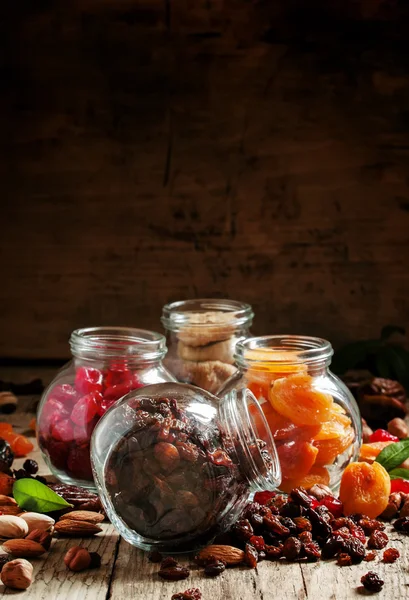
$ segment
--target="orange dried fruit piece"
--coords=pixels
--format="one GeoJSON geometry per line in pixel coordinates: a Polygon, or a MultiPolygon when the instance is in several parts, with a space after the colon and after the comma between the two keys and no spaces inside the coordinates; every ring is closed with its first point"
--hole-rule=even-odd
{"type": "Polygon", "coordinates": [[[318,450],[318,454],[316,460],[316,466],[323,466],[332,464],[338,456],[344,452],[354,441],[355,437],[354,431],[352,427],[347,427],[344,431],[343,435],[335,438],[314,441],[314,445],[318,450]]]}
{"type": "Polygon", "coordinates": [[[0,437],[1,437],[3,433],[13,433],[13,427],[11,424],[4,422],[0,422],[0,437]]]}
{"type": "Polygon", "coordinates": [[[33,444],[24,436],[19,434],[7,432],[3,432],[1,435],[2,438],[9,443],[11,448],[14,453],[16,458],[25,456],[33,450],[34,448],[33,444]]]}
{"type": "Polygon", "coordinates": [[[28,428],[33,431],[36,432],[37,428],[37,421],[35,417],[34,417],[30,420],[28,428]]]}
{"type": "Polygon", "coordinates": [[[277,451],[280,462],[283,477],[290,479],[300,478],[306,475],[311,469],[315,462],[318,451],[310,442],[294,440],[277,445],[277,451]]]}
{"type": "Polygon", "coordinates": [[[370,464],[374,462],[379,454],[383,449],[391,444],[396,443],[392,441],[386,441],[384,442],[375,442],[362,444],[360,450],[359,460],[366,462],[370,464]]]}
{"type": "Polygon", "coordinates": [[[346,415],[339,412],[331,411],[331,415],[329,420],[322,423],[320,430],[314,439],[317,441],[337,438],[341,437],[345,434],[346,430],[351,424],[351,419],[346,416],[346,415]]]}
{"type": "Polygon", "coordinates": [[[379,516],[385,509],[388,503],[391,486],[390,478],[388,473],[383,466],[375,462],[371,465],[364,462],[356,462],[348,464],[342,476],[339,497],[343,503],[345,516],[355,513],[363,513],[373,519],[379,516]]]}
{"type": "Polygon", "coordinates": [[[312,487],[313,485],[318,484],[329,485],[330,481],[330,476],[327,469],[323,467],[319,467],[313,466],[308,474],[303,477],[299,479],[289,479],[284,477],[280,486],[280,490],[286,493],[288,493],[293,489],[300,486],[306,488],[312,487]]]}
{"type": "Polygon", "coordinates": [[[0,472],[0,493],[1,495],[10,496],[12,495],[13,486],[15,481],[14,478],[2,472],[0,472]]]}
{"type": "Polygon", "coordinates": [[[332,396],[319,391],[313,388],[313,378],[306,374],[295,374],[275,381],[270,391],[269,399],[274,409],[279,413],[290,420],[297,425],[314,425],[321,424],[330,418],[331,410],[334,403],[332,396]]]}

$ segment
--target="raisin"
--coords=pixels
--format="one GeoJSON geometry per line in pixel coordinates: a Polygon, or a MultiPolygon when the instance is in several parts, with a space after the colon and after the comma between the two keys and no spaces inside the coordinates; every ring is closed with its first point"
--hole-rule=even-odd
{"type": "Polygon", "coordinates": [[[276,492],[264,491],[262,492],[256,492],[254,496],[254,501],[262,505],[266,505],[270,500],[276,496],[276,492]]]}
{"type": "Polygon", "coordinates": [[[342,528],[343,527],[348,527],[349,522],[350,524],[350,520],[346,517],[341,517],[335,519],[331,521],[331,525],[334,531],[342,528]]]}
{"type": "Polygon", "coordinates": [[[387,544],[389,540],[387,534],[381,531],[377,530],[376,530],[371,533],[371,534],[368,541],[368,548],[375,549],[380,549],[384,548],[387,544]]]}
{"type": "Polygon", "coordinates": [[[278,560],[282,555],[283,545],[281,544],[277,546],[269,545],[265,545],[265,550],[266,558],[270,560],[278,560]]]}
{"type": "Polygon", "coordinates": [[[385,529],[385,525],[381,522],[375,519],[363,518],[359,520],[358,525],[363,529],[364,533],[368,536],[374,531],[378,531],[376,530],[382,531],[385,529]]]}
{"type": "Polygon", "coordinates": [[[401,517],[394,522],[393,526],[395,530],[400,532],[403,533],[409,533],[409,517],[401,517]]]}
{"type": "MultiPolygon", "coordinates": [[[[249,540],[253,535],[253,528],[250,523],[247,519],[243,519],[236,522],[234,526],[233,530],[235,534],[240,540],[245,541],[249,540]]],[[[262,524],[262,519],[260,516],[261,522],[262,524]]]]}
{"type": "Polygon", "coordinates": [[[161,562],[160,568],[163,569],[170,567],[177,566],[178,564],[177,560],[171,556],[167,556],[169,557],[165,557],[161,562]]]}
{"type": "Polygon", "coordinates": [[[1,555],[0,556],[0,574],[5,564],[11,560],[11,558],[9,555],[5,554],[1,555]]]}
{"type": "Polygon", "coordinates": [[[265,542],[263,537],[261,536],[251,536],[249,540],[249,544],[250,544],[259,552],[265,549],[265,542]]]}
{"type": "Polygon", "coordinates": [[[263,525],[263,516],[258,514],[254,514],[250,517],[251,525],[255,528],[257,528],[263,525]]]}
{"type": "Polygon", "coordinates": [[[159,576],[165,580],[174,581],[185,579],[190,576],[190,572],[188,568],[178,565],[165,568],[161,568],[159,572],[159,576]]]}
{"type": "Polygon", "coordinates": [[[95,552],[90,552],[90,556],[91,560],[89,567],[91,569],[96,568],[100,568],[101,564],[101,557],[99,553],[95,552]]]}
{"type": "Polygon", "coordinates": [[[311,522],[312,526],[312,530],[316,537],[319,537],[325,540],[332,534],[332,528],[329,524],[323,517],[321,513],[320,515],[316,510],[312,509],[308,509],[308,516],[311,522]]]}
{"type": "Polygon", "coordinates": [[[290,536],[292,537],[288,537],[284,544],[282,554],[287,560],[292,561],[296,559],[300,556],[301,552],[303,546],[301,541],[297,538],[290,536]]]}
{"type": "Polygon", "coordinates": [[[38,464],[35,460],[31,459],[26,459],[23,465],[23,469],[28,473],[32,475],[35,475],[38,471],[38,464]]]}
{"type": "Polygon", "coordinates": [[[226,567],[225,563],[219,560],[215,560],[206,565],[204,570],[205,574],[211,577],[214,577],[219,575],[224,571],[226,567]]]}
{"type": "Polygon", "coordinates": [[[155,550],[153,551],[151,551],[148,555],[148,560],[151,562],[156,563],[160,563],[163,559],[162,555],[159,551],[155,550]]]}
{"type": "Polygon", "coordinates": [[[366,538],[365,534],[363,530],[360,526],[358,526],[351,522],[348,527],[349,530],[352,536],[359,540],[364,544],[366,543],[366,538]]]}
{"type": "Polygon", "coordinates": [[[300,487],[293,489],[290,493],[291,500],[295,503],[303,507],[308,508],[311,506],[312,500],[305,489],[301,487],[300,487]]]}
{"type": "Polygon", "coordinates": [[[373,592],[380,592],[385,582],[374,572],[370,571],[361,577],[361,582],[366,590],[373,592]]]}
{"type": "Polygon", "coordinates": [[[310,531],[302,531],[298,536],[299,540],[305,544],[310,543],[314,540],[310,531]]]}
{"type": "Polygon", "coordinates": [[[284,517],[289,517],[293,519],[301,516],[301,512],[302,508],[301,506],[296,504],[293,502],[288,502],[279,509],[279,514],[284,517]]]}
{"type": "Polygon", "coordinates": [[[295,535],[298,533],[297,528],[294,522],[291,518],[287,517],[279,517],[281,522],[284,526],[288,528],[290,535],[295,535]]]}
{"type": "Polygon", "coordinates": [[[283,537],[287,537],[290,533],[289,527],[284,526],[278,517],[274,515],[263,518],[263,523],[268,530],[273,532],[283,537]]]}
{"type": "Polygon", "coordinates": [[[258,552],[258,558],[259,562],[266,559],[266,554],[264,550],[262,550],[258,552]]]}
{"type": "Polygon", "coordinates": [[[367,552],[364,558],[365,563],[366,562],[370,562],[374,560],[376,560],[375,559],[377,555],[374,551],[370,551],[368,552],[367,552]]]}
{"type": "Polygon", "coordinates": [[[386,563],[392,563],[396,561],[400,556],[400,555],[399,551],[395,548],[389,548],[384,551],[383,556],[383,562],[386,563]]]}
{"type": "Polygon", "coordinates": [[[352,564],[352,560],[350,555],[346,553],[341,553],[338,555],[337,564],[340,566],[351,566],[352,564]]]}
{"type": "Polygon", "coordinates": [[[351,538],[348,540],[344,540],[342,550],[350,555],[353,563],[357,563],[362,562],[365,556],[365,547],[359,539],[355,538],[351,538]]]}
{"type": "Polygon", "coordinates": [[[295,517],[294,520],[297,530],[298,533],[306,531],[309,532],[312,530],[312,526],[310,521],[307,518],[303,517],[295,517]]]}
{"type": "Polygon", "coordinates": [[[316,562],[320,559],[321,555],[320,549],[318,544],[316,542],[310,541],[312,542],[303,543],[303,553],[306,558],[308,562],[316,562]]]}
{"type": "Polygon", "coordinates": [[[200,600],[202,599],[202,595],[199,589],[197,588],[190,588],[185,591],[185,592],[173,594],[171,598],[171,600],[200,600]]]}
{"type": "Polygon", "coordinates": [[[258,553],[256,549],[250,544],[246,542],[245,549],[245,563],[251,568],[255,568],[257,564],[258,560],[258,553]]]}
{"type": "Polygon", "coordinates": [[[322,548],[322,558],[327,559],[333,558],[343,548],[344,540],[341,536],[336,534],[328,538],[322,548]]]}

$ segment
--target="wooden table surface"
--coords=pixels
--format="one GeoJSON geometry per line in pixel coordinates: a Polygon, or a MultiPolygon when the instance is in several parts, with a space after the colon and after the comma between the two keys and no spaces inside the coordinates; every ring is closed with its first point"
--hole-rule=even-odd
{"type": "MultiPolygon", "coordinates": [[[[283,599],[339,600],[362,597],[362,590],[358,591],[361,575],[372,569],[384,579],[385,585],[378,597],[397,600],[409,597],[409,539],[390,531],[390,543],[400,551],[401,557],[395,564],[385,565],[377,558],[374,562],[341,568],[332,561],[312,564],[261,562],[254,571],[245,567],[227,570],[219,577],[213,579],[204,577],[202,570],[197,568],[191,557],[185,556],[180,562],[190,565],[191,573],[187,580],[176,582],[164,582],[157,575],[158,565],[149,563],[145,553],[134,548],[118,536],[112,525],[103,523],[103,532],[93,538],[84,539],[54,538],[50,552],[41,558],[33,560],[35,581],[27,591],[18,592],[0,585],[0,594],[28,600],[109,600],[135,599],[148,600],[170,600],[173,593],[197,586],[202,592],[203,600],[279,600],[283,599]],[[103,565],[100,569],[74,573],[65,568],[63,557],[68,548],[78,544],[100,553],[103,565]]],[[[34,398],[20,400],[17,412],[0,419],[12,423],[19,432],[28,434],[27,427],[33,415],[34,398]]],[[[39,462],[41,475],[49,474],[37,448],[30,456],[39,462]]],[[[15,461],[18,467],[24,459],[15,461]]]]}

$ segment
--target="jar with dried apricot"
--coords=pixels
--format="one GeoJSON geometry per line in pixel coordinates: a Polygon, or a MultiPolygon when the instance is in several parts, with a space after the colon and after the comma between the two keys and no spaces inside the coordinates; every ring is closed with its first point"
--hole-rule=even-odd
{"type": "Polygon", "coordinates": [[[286,335],[249,338],[237,344],[235,357],[238,370],[226,383],[219,393],[220,397],[234,389],[249,388],[259,401],[274,438],[282,469],[282,480],[281,489],[285,492],[299,486],[308,487],[316,483],[328,485],[335,491],[339,486],[342,472],[349,463],[357,458],[361,440],[361,424],[358,407],[353,397],[342,381],[329,370],[333,350],[330,343],[322,338],[286,335]]]}

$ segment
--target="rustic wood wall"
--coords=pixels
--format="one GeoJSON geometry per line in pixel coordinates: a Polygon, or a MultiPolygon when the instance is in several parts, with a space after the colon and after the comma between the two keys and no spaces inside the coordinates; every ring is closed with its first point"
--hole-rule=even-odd
{"type": "Polygon", "coordinates": [[[1,123],[2,127],[1,182],[1,222],[0,357],[53,358],[68,355],[67,336],[74,327],[95,324],[125,324],[157,329],[162,305],[169,300],[206,296],[226,296],[251,302],[256,310],[255,333],[298,332],[327,336],[336,343],[378,333],[384,323],[409,324],[409,50],[407,2],[395,0],[272,1],[226,0],[9,0],[2,5],[1,123]]]}

